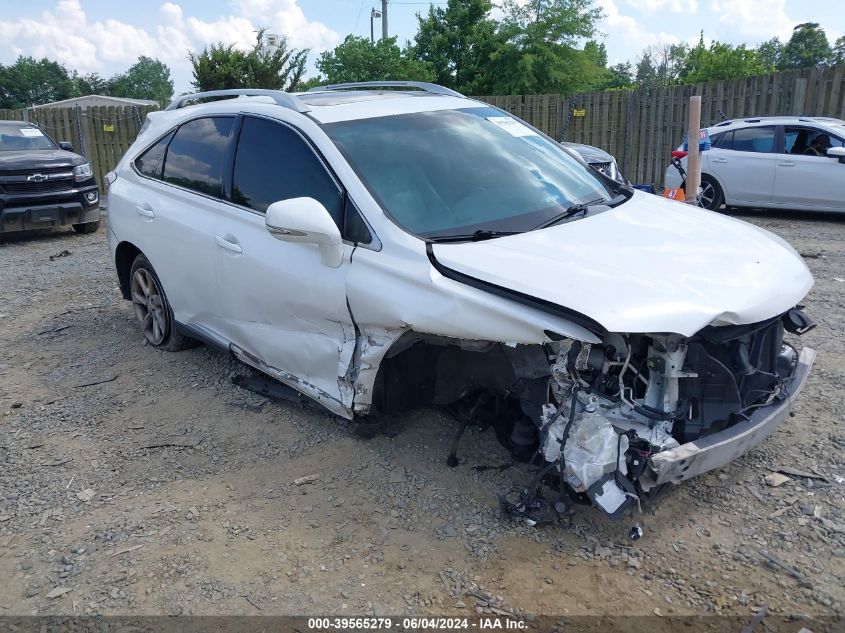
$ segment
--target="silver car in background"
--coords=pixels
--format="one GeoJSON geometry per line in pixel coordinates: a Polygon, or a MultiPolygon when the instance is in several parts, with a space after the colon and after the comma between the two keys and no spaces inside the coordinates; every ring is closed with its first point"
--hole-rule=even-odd
{"type": "MultiPolygon", "coordinates": [[[[725,121],[708,128],[713,148],[702,152],[700,205],[715,211],[722,206],[845,212],[845,120],[821,117],[781,117],[758,117],[725,121]]],[[[684,187],[683,177],[671,163],[665,172],[665,187],[670,188],[684,187]]],[[[686,157],[681,163],[686,169],[686,157]]]]}
{"type": "Polygon", "coordinates": [[[569,142],[564,142],[560,144],[577,153],[588,165],[612,179],[623,184],[628,184],[627,180],[620,172],[616,159],[609,153],[597,147],[579,143],[569,142]]]}

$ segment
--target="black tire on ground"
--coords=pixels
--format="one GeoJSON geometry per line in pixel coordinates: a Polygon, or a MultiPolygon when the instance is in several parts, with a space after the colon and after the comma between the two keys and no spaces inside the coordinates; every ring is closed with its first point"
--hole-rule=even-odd
{"type": "Polygon", "coordinates": [[[94,233],[99,229],[100,225],[100,220],[98,219],[97,221],[77,224],[73,224],[73,229],[79,234],[83,234],[94,233]]]}
{"type": "MultiPolygon", "coordinates": [[[[702,191],[699,200],[699,206],[713,211],[719,211],[724,201],[724,194],[718,182],[712,177],[706,174],[702,174],[701,179],[701,187],[702,191]]],[[[686,181],[684,181],[681,186],[686,192],[686,181]]]]}
{"type": "Polygon", "coordinates": [[[699,200],[699,206],[714,211],[719,211],[724,201],[724,194],[718,182],[711,176],[703,174],[701,178],[701,194],[699,200]]]}
{"type": "Polygon", "coordinates": [[[131,299],[135,315],[148,345],[167,351],[179,351],[197,345],[196,341],[179,333],[176,328],[172,310],[157,274],[148,260],[143,254],[138,254],[132,265],[129,278],[131,299]]]}

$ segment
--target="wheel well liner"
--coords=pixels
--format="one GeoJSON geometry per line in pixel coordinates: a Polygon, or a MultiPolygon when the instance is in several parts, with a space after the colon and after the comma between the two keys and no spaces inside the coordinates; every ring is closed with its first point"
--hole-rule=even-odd
{"type": "Polygon", "coordinates": [[[118,244],[115,254],[115,264],[121,292],[123,298],[128,300],[131,298],[130,289],[130,273],[132,264],[136,258],[141,252],[134,244],[125,241],[118,244]]]}

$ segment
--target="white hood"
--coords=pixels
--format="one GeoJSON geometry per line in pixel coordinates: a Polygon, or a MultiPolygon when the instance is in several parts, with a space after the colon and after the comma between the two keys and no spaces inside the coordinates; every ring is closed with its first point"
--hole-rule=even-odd
{"type": "Polygon", "coordinates": [[[433,245],[434,257],[445,266],[478,279],[569,308],[594,319],[612,332],[635,333],[677,333],[689,337],[708,325],[750,324],[784,313],[803,299],[813,284],[813,278],[800,256],[782,239],[751,224],[637,191],[632,199],[615,209],[541,230],[481,242],[433,245]]]}

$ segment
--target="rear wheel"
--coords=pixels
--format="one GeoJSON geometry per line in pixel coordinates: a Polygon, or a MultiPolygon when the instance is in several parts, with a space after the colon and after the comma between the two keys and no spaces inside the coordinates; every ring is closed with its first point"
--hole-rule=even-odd
{"type": "Polygon", "coordinates": [[[716,180],[710,176],[706,175],[702,175],[701,180],[701,189],[698,201],[699,206],[714,211],[718,211],[724,202],[724,195],[720,186],[716,180]]]}
{"type": "MultiPolygon", "coordinates": [[[[719,211],[724,201],[724,195],[720,186],[716,180],[709,175],[703,174],[701,177],[700,192],[698,199],[698,206],[713,211],[719,211]]],[[[686,191],[687,184],[685,180],[682,184],[682,188],[686,191]]]]}
{"type": "Polygon", "coordinates": [[[96,232],[100,226],[100,220],[97,220],[93,222],[82,223],[73,225],[73,229],[79,234],[87,234],[96,232]]]}
{"type": "Polygon", "coordinates": [[[155,270],[144,255],[138,255],[132,265],[130,273],[130,293],[135,315],[146,341],[152,346],[169,351],[177,351],[192,346],[193,341],[177,332],[171,308],[155,270]]]}

